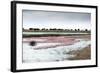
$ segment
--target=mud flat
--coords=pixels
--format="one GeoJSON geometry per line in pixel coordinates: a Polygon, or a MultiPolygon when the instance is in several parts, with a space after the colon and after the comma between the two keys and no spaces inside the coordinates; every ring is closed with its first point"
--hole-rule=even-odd
{"type": "Polygon", "coordinates": [[[72,61],[75,60],[86,60],[91,59],[91,36],[89,35],[80,35],[74,36],[74,35],[72,36],[49,36],[33,37],[23,38],[23,62],[26,63],[37,62],[56,61],[72,60],[72,61]],[[31,42],[33,41],[37,44],[33,46],[29,45],[30,41],[31,42]]]}

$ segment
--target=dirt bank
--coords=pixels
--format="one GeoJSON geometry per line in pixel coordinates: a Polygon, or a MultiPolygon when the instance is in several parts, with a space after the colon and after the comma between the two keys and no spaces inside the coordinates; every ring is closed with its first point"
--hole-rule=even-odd
{"type": "Polygon", "coordinates": [[[91,49],[90,44],[89,46],[81,50],[73,51],[69,53],[75,55],[73,58],[69,58],[69,60],[82,60],[91,59],[91,49]]]}

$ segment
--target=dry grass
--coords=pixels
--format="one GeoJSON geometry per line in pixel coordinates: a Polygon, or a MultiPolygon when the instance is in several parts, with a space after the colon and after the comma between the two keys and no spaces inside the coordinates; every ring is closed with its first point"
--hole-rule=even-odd
{"type": "Polygon", "coordinates": [[[82,60],[91,59],[91,50],[90,46],[87,47],[81,50],[75,51],[70,52],[70,54],[72,54],[76,56],[72,58],[69,58],[69,60],[82,60]]]}

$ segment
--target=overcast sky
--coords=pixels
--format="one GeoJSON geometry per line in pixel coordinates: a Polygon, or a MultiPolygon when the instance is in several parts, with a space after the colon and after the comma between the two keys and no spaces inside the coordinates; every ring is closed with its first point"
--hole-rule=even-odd
{"type": "Polygon", "coordinates": [[[62,12],[48,11],[41,11],[37,10],[39,11],[35,10],[23,10],[23,28],[56,28],[71,29],[90,29],[91,27],[91,14],[89,13],[83,13],[69,12],[62,12]]]}

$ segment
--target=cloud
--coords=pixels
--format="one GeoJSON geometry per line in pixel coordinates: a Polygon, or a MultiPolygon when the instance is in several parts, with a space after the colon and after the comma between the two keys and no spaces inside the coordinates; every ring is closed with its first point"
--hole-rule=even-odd
{"type": "Polygon", "coordinates": [[[61,28],[67,28],[65,27],[70,28],[71,27],[73,29],[77,28],[77,27],[81,29],[82,27],[82,26],[87,29],[90,29],[91,27],[91,14],[89,13],[83,13],[69,12],[62,12],[50,11],[46,11],[32,10],[23,10],[23,27],[27,28],[34,27],[43,28],[41,27],[48,28],[54,28],[52,27],[61,28]]]}

